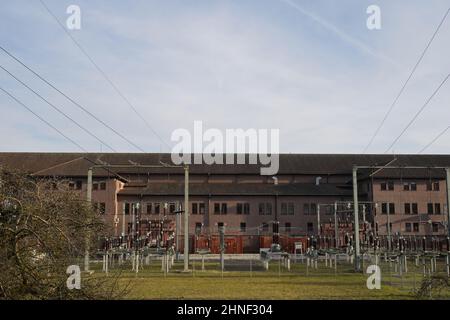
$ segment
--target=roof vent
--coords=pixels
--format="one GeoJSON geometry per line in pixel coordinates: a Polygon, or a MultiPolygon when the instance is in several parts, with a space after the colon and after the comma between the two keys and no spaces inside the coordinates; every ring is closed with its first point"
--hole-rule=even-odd
{"type": "Polygon", "coordinates": [[[319,186],[320,182],[320,180],[323,178],[319,176],[317,178],[316,176],[315,182],[316,186],[319,186]]]}

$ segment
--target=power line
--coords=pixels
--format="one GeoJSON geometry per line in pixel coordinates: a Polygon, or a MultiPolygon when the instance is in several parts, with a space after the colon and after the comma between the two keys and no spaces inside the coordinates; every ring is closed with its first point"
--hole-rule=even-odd
{"type": "Polygon", "coordinates": [[[43,122],[48,126],[53,129],[66,139],[72,143],[83,151],[87,153],[88,151],[81,146],[76,142],[67,136],[62,132],[36,113],[31,109],[19,100],[9,92],[1,87],[0,86],[0,90],[1,90],[10,97],[39,119],[43,122]]]}
{"type": "Polygon", "coordinates": [[[107,147],[114,152],[118,152],[108,144],[99,138],[93,133],[84,127],[75,120],[61,110],[42,96],[30,87],[25,83],[19,79],[13,74],[1,65],[0,66],[1,70],[2,69],[17,81],[49,105],[55,110],[62,115],[67,119],[73,123],[78,127],[95,139],[107,147]]]}
{"type": "Polygon", "coordinates": [[[450,12],[450,8],[449,8],[440,22],[419,58],[408,77],[404,83],[401,89],[390,106],[387,112],[384,116],[381,122],[375,131],[366,147],[364,148],[363,153],[365,153],[372,144],[385,122],[389,116],[400,97],[404,91],[406,87],[425,55],[430,46],[441,27],[450,12]]]}
{"type": "Polygon", "coordinates": [[[110,126],[102,120],[93,114],[88,110],[80,104],[59,89],[54,85],[48,81],[43,77],[24,63],[3,47],[0,44],[0,49],[32,73],[41,80],[51,87],[56,91],[62,95],[76,106],[107,128],[118,136],[125,141],[140,151],[145,153],[145,150],[140,147],[127,138],[119,132],[110,126]]]}
{"type": "Polygon", "coordinates": [[[450,126],[449,126],[443,130],[430,142],[417,153],[420,154],[422,153],[438,140],[441,136],[445,134],[450,128],[450,126]]]}
{"type": "Polygon", "coordinates": [[[391,144],[387,150],[383,153],[387,153],[397,142],[400,138],[412,124],[427,106],[432,99],[449,78],[450,76],[450,72],[439,85],[435,90],[433,93],[427,100],[424,104],[416,113],[410,121],[406,126],[391,144]]]}
{"type": "Polygon", "coordinates": [[[49,14],[58,24],[62,28],[65,33],[86,57],[107,82],[109,83],[114,90],[125,102],[133,111],[145,124],[150,131],[165,145],[170,149],[170,147],[154,129],[150,125],[135,107],[110,78],[99,66],[87,52],[84,48],[71,34],[60,21],[56,16],[45,3],[43,0],[40,0],[40,2],[44,7],[49,14]]]}

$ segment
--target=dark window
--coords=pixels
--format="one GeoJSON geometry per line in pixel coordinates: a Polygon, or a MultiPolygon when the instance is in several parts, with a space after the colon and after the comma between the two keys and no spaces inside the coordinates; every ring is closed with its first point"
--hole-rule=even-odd
{"type": "Polygon", "coordinates": [[[389,203],[389,214],[395,214],[395,204],[393,203],[389,203]]]}
{"type": "Polygon", "coordinates": [[[389,191],[393,191],[394,189],[394,182],[392,181],[388,181],[387,185],[388,183],[388,189],[389,191]]]}
{"type": "Polygon", "coordinates": [[[245,215],[249,215],[250,213],[250,204],[248,203],[244,203],[244,213],[245,215]]]}
{"type": "Polygon", "coordinates": [[[101,214],[105,214],[106,212],[106,204],[104,203],[99,203],[99,213],[101,214]]]}
{"type": "Polygon", "coordinates": [[[433,205],[432,203],[428,203],[427,206],[427,213],[431,215],[433,214],[433,205]]]}
{"type": "Polygon", "coordinates": [[[427,182],[426,185],[426,189],[427,191],[431,191],[432,189],[432,183],[431,182],[427,182]]]}
{"type": "Polygon", "coordinates": [[[439,191],[440,190],[440,186],[439,182],[434,182],[433,185],[433,190],[435,191],[439,191]]]}
{"type": "Polygon", "coordinates": [[[240,225],[240,230],[241,232],[245,232],[246,230],[246,223],[245,222],[241,222],[240,225]]]}
{"type": "Polygon", "coordinates": [[[287,233],[291,232],[291,223],[287,222],[285,224],[285,232],[289,232],[287,233]]]}
{"type": "Polygon", "coordinates": [[[151,214],[152,212],[152,203],[147,203],[146,208],[146,212],[147,214],[151,214]]]}
{"type": "Polygon", "coordinates": [[[287,203],[281,203],[281,215],[287,215],[287,203]]]}
{"type": "Polygon", "coordinates": [[[272,215],[272,203],[266,203],[266,215],[272,215]]]}
{"type": "Polygon", "coordinates": [[[418,204],[416,203],[412,203],[412,213],[414,214],[418,214],[418,204]]]}
{"type": "Polygon", "coordinates": [[[411,214],[411,205],[410,203],[406,203],[404,204],[405,214],[411,214]]]}
{"type": "Polygon", "coordinates": [[[413,181],[410,185],[411,191],[417,191],[417,184],[414,182],[413,181]]]}
{"type": "Polygon", "coordinates": [[[101,182],[100,185],[100,190],[106,190],[106,182],[101,182]]]}
{"type": "Polygon", "coordinates": [[[305,203],[303,206],[304,215],[309,215],[310,211],[310,208],[308,203],[305,203]]]}
{"type": "Polygon", "coordinates": [[[259,203],[259,207],[258,212],[259,210],[259,215],[264,215],[265,213],[265,203],[259,203]]]}
{"type": "Polygon", "coordinates": [[[196,203],[192,203],[192,214],[198,214],[198,204],[196,203]]]}
{"type": "Polygon", "coordinates": [[[124,206],[124,211],[125,215],[129,215],[130,213],[130,203],[125,203],[124,206]]]}
{"type": "Polygon", "coordinates": [[[227,214],[227,203],[222,203],[221,206],[221,214],[227,214]]]}
{"type": "Polygon", "coordinates": [[[433,213],[437,215],[441,214],[441,207],[439,203],[436,203],[434,204],[435,208],[434,206],[435,212],[433,213]]]}
{"type": "Polygon", "coordinates": [[[307,232],[310,233],[314,232],[313,222],[312,224],[312,222],[308,222],[307,225],[307,232]]]}
{"type": "Polygon", "coordinates": [[[82,181],[76,181],[76,188],[77,190],[81,190],[82,188],[82,181]]]}
{"type": "Polygon", "coordinates": [[[439,232],[439,224],[437,223],[432,223],[432,232],[439,232]]]}
{"type": "Polygon", "coordinates": [[[294,215],[294,203],[288,203],[288,215],[294,215]]]}
{"type": "Polygon", "coordinates": [[[200,203],[199,206],[199,213],[201,214],[205,214],[205,203],[200,203]]]}
{"type": "Polygon", "coordinates": [[[242,203],[237,203],[237,214],[242,214],[243,212],[243,207],[242,203]]]}
{"type": "Polygon", "coordinates": [[[384,182],[383,181],[380,185],[381,191],[386,191],[387,189],[387,184],[384,182]]]}
{"type": "Polygon", "coordinates": [[[317,204],[315,203],[311,203],[311,209],[310,213],[313,215],[317,214],[317,204]]]}
{"type": "Polygon", "coordinates": [[[382,203],[381,206],[382,214],[386,214],[388,213],[387,210],[388,212],[387,207],[387,203],[382,203]]]}
{"type": "Polygon", "coordinates": [[[156,203],[154,204],[155,208],[154,214],[160,214],[160,203],[156,203]]]}
{"type": "Polygon", "coordinates": [[[406,223],[405,226],[405,231],[407,232],[411,232],[412,231],[411,224],[412,223],[406,223]]]}
{"type": "Polygon", "coordinates": [[[68,185],[69,189],[73,189],[71,190],[75,189],[75,183],[71,182],[70,181],[68,185]]]}
{"type": "Polygon", "coordinates": [[[199,235],[200,234],[201,234],[202,227],[202,223],[197,223],[199,222],[195,223],[195,234],[199,235]]]}
{"type": "Polygon", "coordinates": [[[413,231],[415,232],[419,232],[419,223],[413,223],[413,231]]]}
{"type": "Polygon", "coordinates": [[[92,187],[94,191],[95,190],[98,190],[98,184],[97,183],[93,183],[92,187]]]}
{"type": "Polygon", "coordinates": [[[410,189],[410,185],[408,183],[404,183],[404,187],[403,190],[405,191],[409,191],[410,189]]]}
{"type": "Polygon", "coordinates": [[[214,206],[214,214],[220,214],[220,203],[215,203],[214,206]]]}

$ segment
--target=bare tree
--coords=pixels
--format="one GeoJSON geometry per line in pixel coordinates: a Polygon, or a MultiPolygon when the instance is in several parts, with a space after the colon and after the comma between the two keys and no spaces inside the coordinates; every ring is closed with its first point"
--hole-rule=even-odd
{"type": "MultiPolygon", "coordinates": [[[[119,286],[119,275],[107,277],[100,274],[82,273],[81,288],[69,290],[66,284],[68,276],[66,272],[68,266],[80,264],[86,243],[86,237],[90,235],[102,235],[105,231],[105,227],[100,216],[92,206],[84,200],[79,192],[70,188],[68,182],[55,179],[38,179],[19,172],[5,170],[0,167],[0,298],[5,299],[111,299],[123,297],[126,289],[119,286]]],[[[90,247],[95,248],[95,237],[91,236],[90,247]]]]}

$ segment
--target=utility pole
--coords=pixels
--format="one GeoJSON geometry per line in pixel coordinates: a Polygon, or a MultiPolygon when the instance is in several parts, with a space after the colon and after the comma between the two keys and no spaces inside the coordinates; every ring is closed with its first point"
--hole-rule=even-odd
{"type": "MultiPolygon", "coordinates": [[[[90,207],[89,209],[91,209],[92,201],[92,169],[91,167],[88,171],[87,184],[87,202],[90,207]]],[[[88,229],[86,232],[85,242],[85,246],[84,267],[84,271],[87,272],[89,271],[89,242],[90,242],[89,238],[88,229]]]]}
{"type": "Polygon", "coordinates": [[[355,266],[355,271],[360,271],[360,264],[359,260],[360,256],[360,252],[359,231],[359,222],[358,201],[358,193],[357,168],[353,166],[353,187],[354,209],[354,226],[355,248],[355,260],[354,258],[355,266]]]}
{"type": "Polygon", "coordinates": [[[387,225],[388,243],[388,252],[392,251],[391,250],[391,228],[390,215],[390,211],[389,204],[385,204],[387,205],[387,225]]]}
{"type": "Polygon", "coordinates": [[[317,209],[317,234],[319,239],[321,238],[319,238],[321,234],[320,225],[320,204],[318,204],[317,209]]]}
{"type": "Polygon", "coordinates": [[[337,201],[335,201],[334,206],[334,217],[335,235],[335,248],[338,248],[339,244],[339,237],[337,219],[337,208],[338,206],[337,201]]]}
{"type": "Polygon", "coordinates": [[[446,173],[446,180],[447,198],[447,220],[448,236],[450,236],[450,168],[447,168],[445,169],[446,173]]]}
{"type": "Polygon", "coordinates": [[[188,165],[184,165],[185,180],[184,203],[184,258],[184,270],[185,272],[189,271],[189,264],[188,266],[189,260],[188,254],[189,250],[189,169],[188,165]]]}

